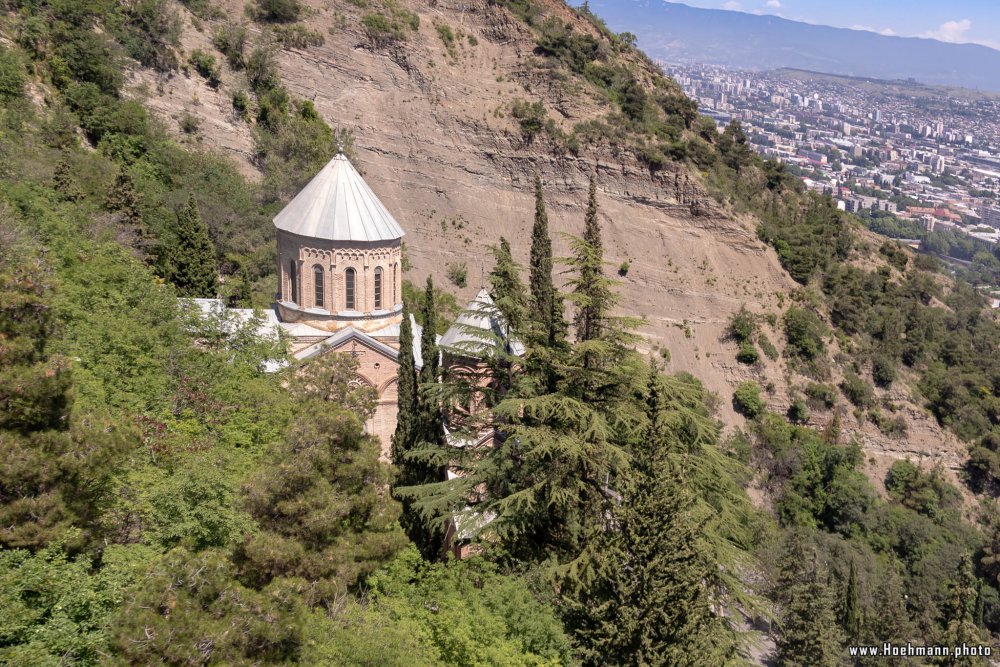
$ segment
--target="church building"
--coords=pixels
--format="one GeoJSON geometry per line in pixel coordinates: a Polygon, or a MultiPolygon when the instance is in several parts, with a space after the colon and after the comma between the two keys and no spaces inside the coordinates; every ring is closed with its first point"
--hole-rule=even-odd
{"type": "MultiPolygon", "coordinates": [[[[365,429],[380,439],[383,457],[388,458],[397,419],[397,380],[400,325],[402,321],[402,242],[405,232],[342,152],[337,154],[273,220],[277,231],[279,290],[274,310],[268,316],[290,336],[292,356],[303,361],[327,353],[346,353],[355,356],[359,363],[357,381],[377,391],[377,408],[365,429]]],[[[439,341],[445,351],[441,361],[447,366],[476,364],[468,353],[454,354],[469,337],[469,326],[498,332],[499,326],[491,315],[492,298],[484,288],[439,341]]],[[[420,345],[422,330],[412,318],[414,357],[418,371],[422,364],[420,345]]]]}

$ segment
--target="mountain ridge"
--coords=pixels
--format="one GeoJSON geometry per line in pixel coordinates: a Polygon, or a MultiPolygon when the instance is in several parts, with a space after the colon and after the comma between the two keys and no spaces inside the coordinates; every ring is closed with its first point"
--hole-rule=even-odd
{"type": "Polygon", "coordinates": [[[598,0],[591,5],[616,30],[630,31],[638,36],[640,45],[652,56],[675,62],[696,62],[749,70],[767,70],[789,67],[826,73],[882,79],[911,79],[933,85],[954,85],[974,89],[1000,90],[1000,51],[979,44],[942,42],[931,38],[890,36],[867,31],[811,24],[771,15],[759,15],[729,10],[696,8],[679,3],[643,0],[625,3],[598,0]]]}

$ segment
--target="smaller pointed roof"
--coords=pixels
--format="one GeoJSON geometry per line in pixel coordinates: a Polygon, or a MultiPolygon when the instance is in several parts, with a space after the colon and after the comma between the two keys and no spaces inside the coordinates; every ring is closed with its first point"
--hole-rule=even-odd
{"type": "Polygon", "coordinates": [[[440,346],[473,355],[485,352],[490,334],[504,340],[511,353],[520,356],[524,351],[524,347],[519,341],[509,338],[506,324],[487,289],[482,288],[440,340],[440,346]]]}
{"type": "Polygon", "coordinates": [[[312,238],[341,241],[375,242],[401,239],[404,235],[404,231],[363,179],[343,153],[338,153],[292,200],[273,220],[277,229],[312,238]]]}

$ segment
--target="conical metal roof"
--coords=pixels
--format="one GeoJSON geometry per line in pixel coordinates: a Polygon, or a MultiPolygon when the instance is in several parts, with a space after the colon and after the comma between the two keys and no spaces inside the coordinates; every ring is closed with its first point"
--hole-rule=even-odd
{"type": "Polygon", "coordinates": [[[272,221],[278,229],[307,237],[340,241],[355,241],[366,242],[396,240],[404,237],[404,231],[355,169],[345,155],[338,153],[295,197],[272,221]]]}

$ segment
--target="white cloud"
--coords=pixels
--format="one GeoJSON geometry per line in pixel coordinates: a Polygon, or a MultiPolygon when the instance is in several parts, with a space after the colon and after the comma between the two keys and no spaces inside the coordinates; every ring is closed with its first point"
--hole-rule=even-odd
{"type": "Polygon", "coordinates": [[[723,9],[734,11],[738,11],[742,9],[741,3],[735,0],[729,0],[722,5],[723,9]]]}
{"type": "Polygon", "coordinates": [[[766,4],[767,7],[773,9],[778,9],[782,7],[780,0],[768,0],[766,4]]]}
{"type": "Polygon", "coordinates": [[[937,30],[927,32],[920,36],[947,42],[960,42],[965,41],[965,33],[971,29],[973,23],[968,19],[963,19],[958,21],[949,21],[941,24],[937,30]]]}
{"type": "Polygon", "coordinates": [[[895,36],[897,33],[891,28],[887,27],[881,30],[874,27],[862,24],[855,24],[850,27],[850,29],[855,30],[873,32],[885,36],[895,36]]]}

